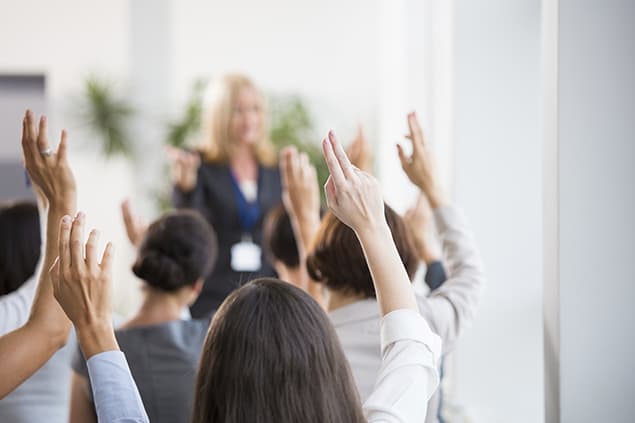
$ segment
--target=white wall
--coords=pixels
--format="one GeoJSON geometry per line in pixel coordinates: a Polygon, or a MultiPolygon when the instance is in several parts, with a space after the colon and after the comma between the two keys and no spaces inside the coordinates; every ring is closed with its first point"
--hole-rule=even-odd
{"type": "MultiPolygon", "coordinates": [[[[125,293],[135,281],[130,276],[127,240],[119,219],[118,203],[128,190],[132,180],[128,166],[117,159],[107,164],[95,152],[94,141],[79,127],[75,118],[77,97],[80,93],[84,77],[93,72],[109,77],[116,81],[125,81],[128,73],[128,45],[129,39],[128,0],[116,0],[105,2],[94,0],[63,0],[52,2],[32,0],[3,2],[0,17],[0,73],[43,73],[46,77],[47,112],[49,116],[51,140],[55,142],[59,141],[59,132],[63,127],[69,130],[70,158],[77,178],[79,202],[79,208],[87,213],[89,226],[99,228],[103,234],[117,245],[116,290],[118,309],[127,309],[125,293]]],[[[19,143],[21,127],[20,117],[16,118],[13,142],[19,143]]],[[[33,106],[25,103],[24,108],[33,106]]]]}
{"type": "Polygon", "coordinates": [[[635,228],[635,166],[635,122],[633,118],[635,109],[635,3],[624,0],[615,0],[602,2],[559,0],[558,53],[558,109],[559,225],[560,327],[560,422],[632,422],[635,414],[635,332],[632,327],[635,320],[635,277],[633,272],[635,228]]]}
{"type": "Polygon", "coordinates": [[[507,0],[475,1],[457,0],[455,4],[455,153],[455,201],[464,208],[481,250],[486,268],[487,284],[477,318],[472,329],[466,332],[456,351],[457,396],[475,422],[538,422],[543,420],[542,300],[541,147],[542,142],[540,97],[540,3],[535,0],[507,0]]]}

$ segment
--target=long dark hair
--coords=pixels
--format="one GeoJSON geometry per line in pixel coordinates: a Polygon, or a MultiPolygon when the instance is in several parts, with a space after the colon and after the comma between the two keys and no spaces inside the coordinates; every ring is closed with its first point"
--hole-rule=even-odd
{"type": "Polygon", "coordinates": [[[204,346],[196,384],[192,423],[209,423],[213,422],[234,423],[258,422],[263,423],[351,423],[364,422],[360,400],[349,366],[334,329],[325,313],[309,295],[300,289],[275,279],[263,278],[252,281],[232,293],[219,308],[212,321],[204,346]]]}
{"type": "Polygon", "coordinates": [[[0,206],[0,296],[13,292],[29,279],[35,272],[41,251],[41,239],[38,206],[32,201],[24,201],[0,206]]]}

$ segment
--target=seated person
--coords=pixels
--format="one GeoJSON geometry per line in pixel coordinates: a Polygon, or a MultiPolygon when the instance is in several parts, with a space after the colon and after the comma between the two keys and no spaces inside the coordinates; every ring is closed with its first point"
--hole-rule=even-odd
{"type": "Polygon", "coordinates": [[[59,144],[54,150],[49,144],[46,118],[42,116],[37,123],[34,113],[27,109],[22,124],[22,148],[25,168],[38,201],[38,207],[30,203],[20,203],[3,207],[0,213],[0,232],[2,236],[0,250],[0,375],[0,421],[15,422],[49,421],[64,423],[67,419],[68,383],[70,379],[70,346],[59,350],[66,345],[71,324],[53,297],[52,283],[47,271],[56,260],[58,249],[59,220],[66,214],[74,213],[76,200],[75,180],[66,158],[67,135],[63,130],[59,144]],[[46,235],[42,246],[41,233],[46,235]]]}
{"type": "MultiPolygon", "coordinates": [[[[23,201],[0,206],[0,283],[0,307],[2,311],[0,319],[0,336],[21,326],[27,321],[37,286],[36,270],[41,254],[41,229],[37,203],[30,201],[23,201]]],[[[67,346],[54,354],[47,363],[0,402],[0,422],[24,423],[43,420],[62,423],[68,421],[68,412],[69,390],[65,387],[70,384],[71,373],[69,367],[72,349],[67,346]]],[[[46,201],[41,197],[40,202],[46,201]]]]}
{"type": "MultiPolygon", "coordinates": [[[[194,383],[201,350],[209,323],[208,319],[196,320],[182,319],[183,313],[196,299],[201,290],[205,279],[212,270],[217,251],[216,237],[211,227],[198,212],[183,210],[166,213],[149,226],[140,240],[137,257],[132,269],[136,276],[143,280],[143,301],[136,314],[116,331],[117,342],[126,355],[149,416],[152,422],[190,422],[194,383]]],[[[87,368],[79,350],[73,362],[74,371],[70,422],[97,422],[96,414],[92,400],[87,368]]]]}
{"type": "MultiPolygon", "coordinates": [[[[318,210],[304,199],[314,181],[306,176],[310,171],[302,168],[306,161],[294,157],[294,151],[286,151],[283,155],[283,193],[291,219],[299,229],[296,233],[307,251],[306,267],[312,281],[325,285],[328,292],[328,312],[350,363],[362,400],[368,398],[375,386],[377,372],[381,365],[381,352],[377,347],[377,341],[380,337],[380,311],[370,269],[366,264],[366,254],[353,231],[332,214],[327,214],[318,225],[318,210]]],[[[413,146],[413,157],[406,157],[402,149],[398,150],[402,164],[408,176],[430,203],[443,248],[448,274],[447,280],[429,295],[416,295],[419,310],[443,341],[443,354],[451,351],[461,331],[474,317],[483,283],[482,266],[477,249],[461,214],[442,198],[416,118],[412,113],[408,118],[413,146]]],[[[386,206],[386,219],[403,264],[410,278],[415,274],[419,259],[424,258],[401,217],[386,206]]],[[[440,397],[438,391],[430,401],[427,416],[427,422],[438,422],[440,397]]]]}

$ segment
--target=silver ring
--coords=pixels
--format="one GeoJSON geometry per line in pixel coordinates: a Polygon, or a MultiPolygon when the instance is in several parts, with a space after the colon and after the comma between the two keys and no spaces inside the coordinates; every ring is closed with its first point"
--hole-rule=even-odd
{"type": "Polygon", "coordinates": [[[48,157],[52,155],[53,153],[52,149],[51,148],[47,148],[47,149],[40,151],[40,154],[45,157],[48,157]]]}

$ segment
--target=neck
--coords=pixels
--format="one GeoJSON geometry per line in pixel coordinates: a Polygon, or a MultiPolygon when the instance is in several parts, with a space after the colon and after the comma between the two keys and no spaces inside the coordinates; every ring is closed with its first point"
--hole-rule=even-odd
{"type": "Polygon", "coordinates": [[[144,298],[140,307],[136,314],[127,322],[122,327],[130,327],[161,324],[180,319],[183,308],[186,304],[178,293],[171,293],[159,291],[146,286],[144,298]]]}
{"type": "Polygon", "coordinates": [[[255,154],[251,145],[246,143],[238,143],[235,146],[233,153],[232,151],[231,161],[239,163],[251,162],[255,163],[256,161],[255,154]]]}
{"type": "Polygon", "coordinates": [[[282,265],[276,267],[276,271],[280,279],[284,281],[289,282],[296,286],[300,286],[302,283],[304,274],[299,267],[295,268],[292,268],[282,265]]]}
{"type": "Polygon", "coordinates": [[[364,299],[366,298],[363,294],[348,294],[333,290],[329,290],[329,294],[328,311],[332,311],[345,306],[364,299]]]}

